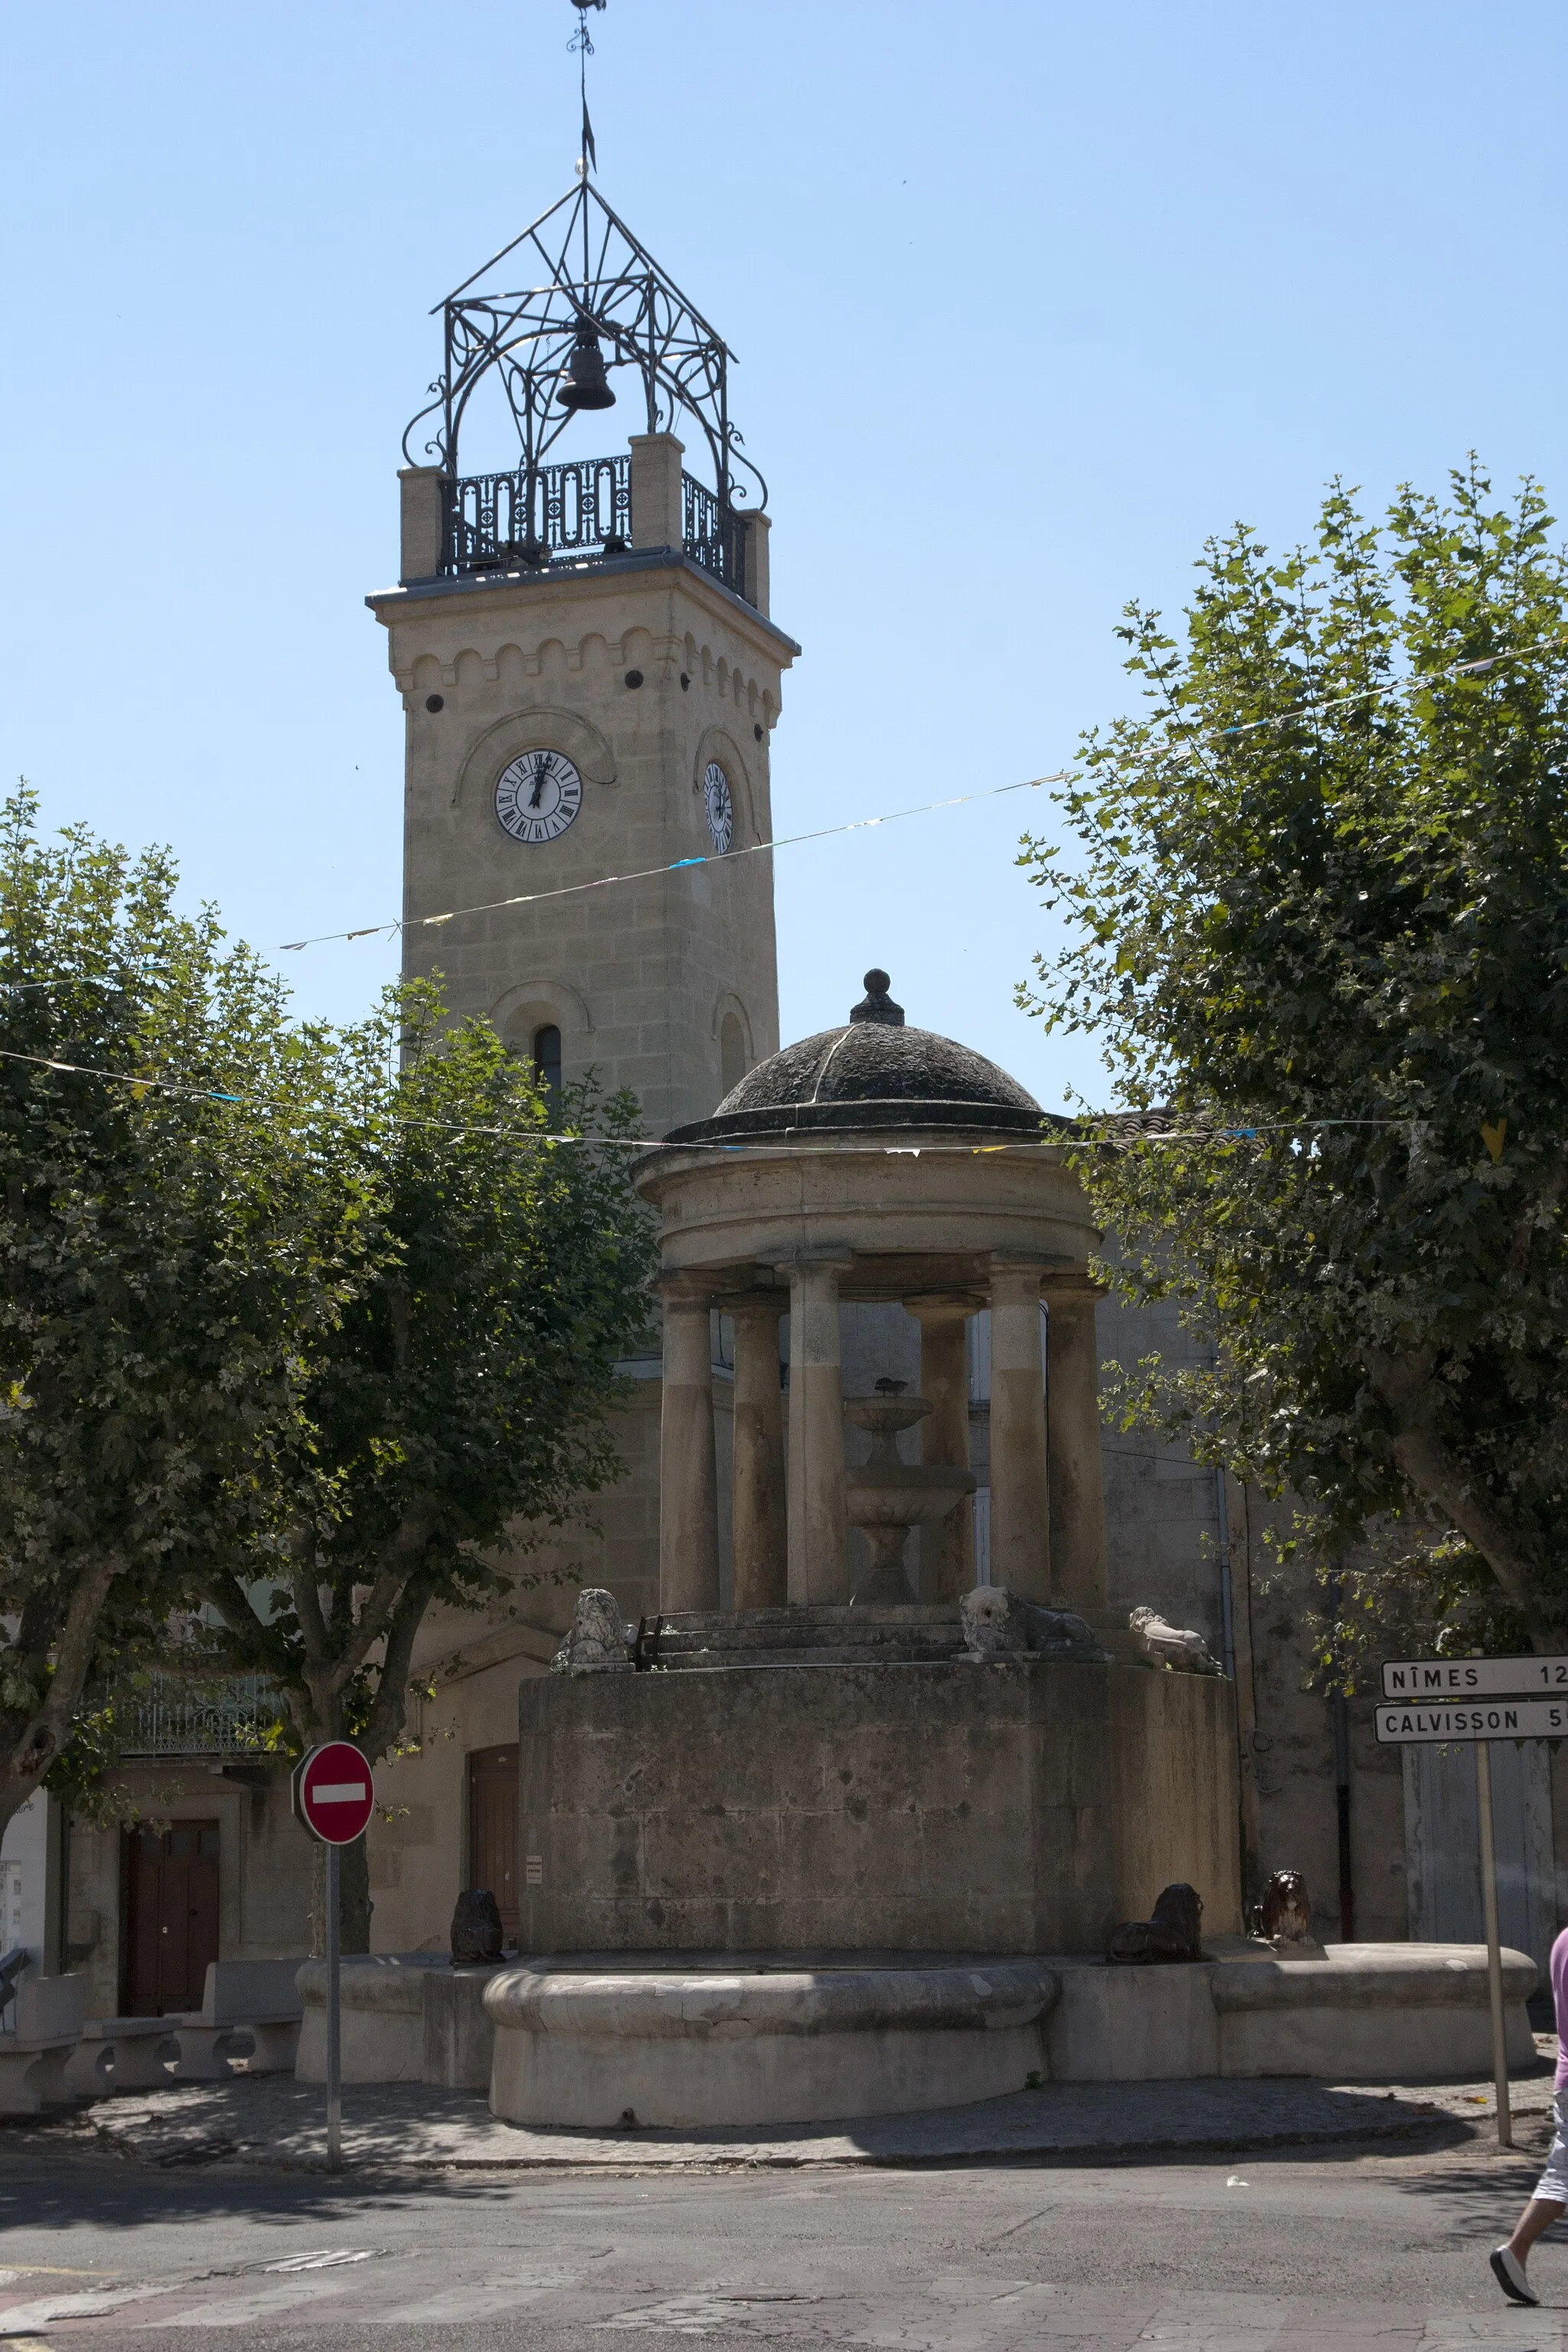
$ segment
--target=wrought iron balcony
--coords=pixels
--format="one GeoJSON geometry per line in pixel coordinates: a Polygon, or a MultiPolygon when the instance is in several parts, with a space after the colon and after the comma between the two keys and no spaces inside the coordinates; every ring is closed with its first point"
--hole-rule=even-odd
{"type": "Polygon", "coordinates": [[[154,1674],[142,1686],[121,1697],[115,1708],[119,1744],[124,1756],[258,1755],[266,1751],[268,1731],[284,1713],[282,1698],[274,1685],[259,1675],[237,1676],[196,1685],[179,1677],[154,1674]]]}
{"type": "MultiPolygon", "coordinates": [[[[547,570],[554,557],[569,558],[574,566],[605,562],[630,551],[632,527],[630,458],[625,455],[540,467],[530,482],[525,470],[457,478],[450,486],[443,574],[458,577],[507,569],[547,570]]],[[[722,509],[713,491],[682,473],[682,549],[690,561],[743,597],[745,518],[722,509]]]]}

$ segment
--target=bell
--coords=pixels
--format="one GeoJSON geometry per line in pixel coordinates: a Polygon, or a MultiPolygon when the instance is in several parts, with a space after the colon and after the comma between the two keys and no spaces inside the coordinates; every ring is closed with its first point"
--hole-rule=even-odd
{"type": "Polygon", "coordinates": [[[560,379],[559,404],[567,410],[602,410],[615,404],[616,395],[607,383],[605,363],[595,327],[586,318],[579,322],[571,355],[560,379]]]}

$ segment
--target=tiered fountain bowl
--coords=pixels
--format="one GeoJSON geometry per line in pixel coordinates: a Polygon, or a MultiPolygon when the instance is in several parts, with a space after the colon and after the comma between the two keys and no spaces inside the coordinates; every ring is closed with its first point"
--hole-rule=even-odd
{"type": "Polygon", "coordinates": [[[918,1601],[905,1565],[910,1528],[939,1521],[959,1507],[977,1485],[973,1472],[953,1465],[904,1464],[897,1450],[898,1434],[930,1415],[933,1408],[930,1401],[894,1392],[846,1400],[845,1412],[851,1423],[870,1433],[873,1445],[867,1463],[847,1467],[847,1519],[865,1535],[871,1558],[870,1571],[853,1595],[854,1603],[910,1604],[918,1601]]]}

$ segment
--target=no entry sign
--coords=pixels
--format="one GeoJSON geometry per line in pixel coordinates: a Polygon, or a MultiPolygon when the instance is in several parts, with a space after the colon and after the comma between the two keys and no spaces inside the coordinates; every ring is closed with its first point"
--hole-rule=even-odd
{"type": "Polygon", "coordinates": [[[316,1838],[331,1846],[349,1845],[363,1833],[374,1812],[374,1796],[371,1768],[362,1752],[349,1741],[334,1740],[310,1749],[296,1769],[293,1785],[295,1815],[316,1838]]]}

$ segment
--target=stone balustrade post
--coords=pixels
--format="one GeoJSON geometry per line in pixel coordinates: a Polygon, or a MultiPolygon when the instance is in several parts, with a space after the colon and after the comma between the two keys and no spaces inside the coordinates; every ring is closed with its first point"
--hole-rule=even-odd
{"type": "Polygon", "coordinates": [[[769,535],[772,520],[764,512],[742,512],[737,518],[742,527],[742,595],[764,617],[768,617],[770,593],[769,535]]]}
{"type": "Polygon", "coordinates": [[[684,445],[671,432],[630,436],[630,462],[631,544],[634,550],[683,546],[681,476],[684,445]]]}
{"type": "Polygon", "coordinates": [[[732,1319],[734,1333],[732,1496],[733,1607],[738,1611],[784,1606],[788,1596],[783,1390],[780,1374],[779,1326],[788,1294],[761,1290],[726,1298],[721,1304],[732,1319]]]}
{"type": "MultiPolygon", "coordinates": [[[[921,1329],[920,1394],[932,1405],[932,1412],[921,1425],[922,1463],[969,1469],[970,1458],[966,1326],[971,1305],[962,1297],[934,1296],[906,1300],[906,1310],[918,1320],[921,1329]]],[[[927,1603],[951,1602],[973,1587],[975,1576],[973,1508],[967,1497],[946,1517],[921,1528],[921,1599],[927,1603]]]]}
{"type": "Polygon", "coordinates": [[[1048,1479],[1040,1309],[1041,1258],[997,1252],[991,1257],[990,1580],[1026,1600],[1045,1603],[1050,1601],[1048,1479]]]}
{"type": "Polygon", "coordinates": [[[401,539],[400,580],[404,584],[439,576],[446,541],[446,500],[450,485],[447,478],[439,467],[411,467],[399,469],[401,539]]]}
{"type": "Polygon", "coordinates": [[[1047,1282],[1047,1409],[1052,1593],[1057,1604],[1081,1612],[1103,1612],[1107,1605],[1107,1565],[1101,1433],[1098,1406],[1098,1349],[1096,1334],[1096,1293],[1086,1286],[1059,1290],[1047,1282]]]}
{"type": "Polygon", "coordinates": [[[787,1591],[790,1603],[846,1603],[849,1601],[847,1502],[839,1316],[839,1276],[853,1261],[850,1252],[816,1251],[788,1262],[791,1318],[788,1433],[787,1591]]]}
{"type": "Polygon", "coordinates": [[[662,1612],[717,1610],[720,1601],[716,1453],[713,1412],[710,1293],[706,1286],[673,1276],[656,1285],[664,1305],[662,1412],[660,1462],[659,1604],[662,1612]]]}

